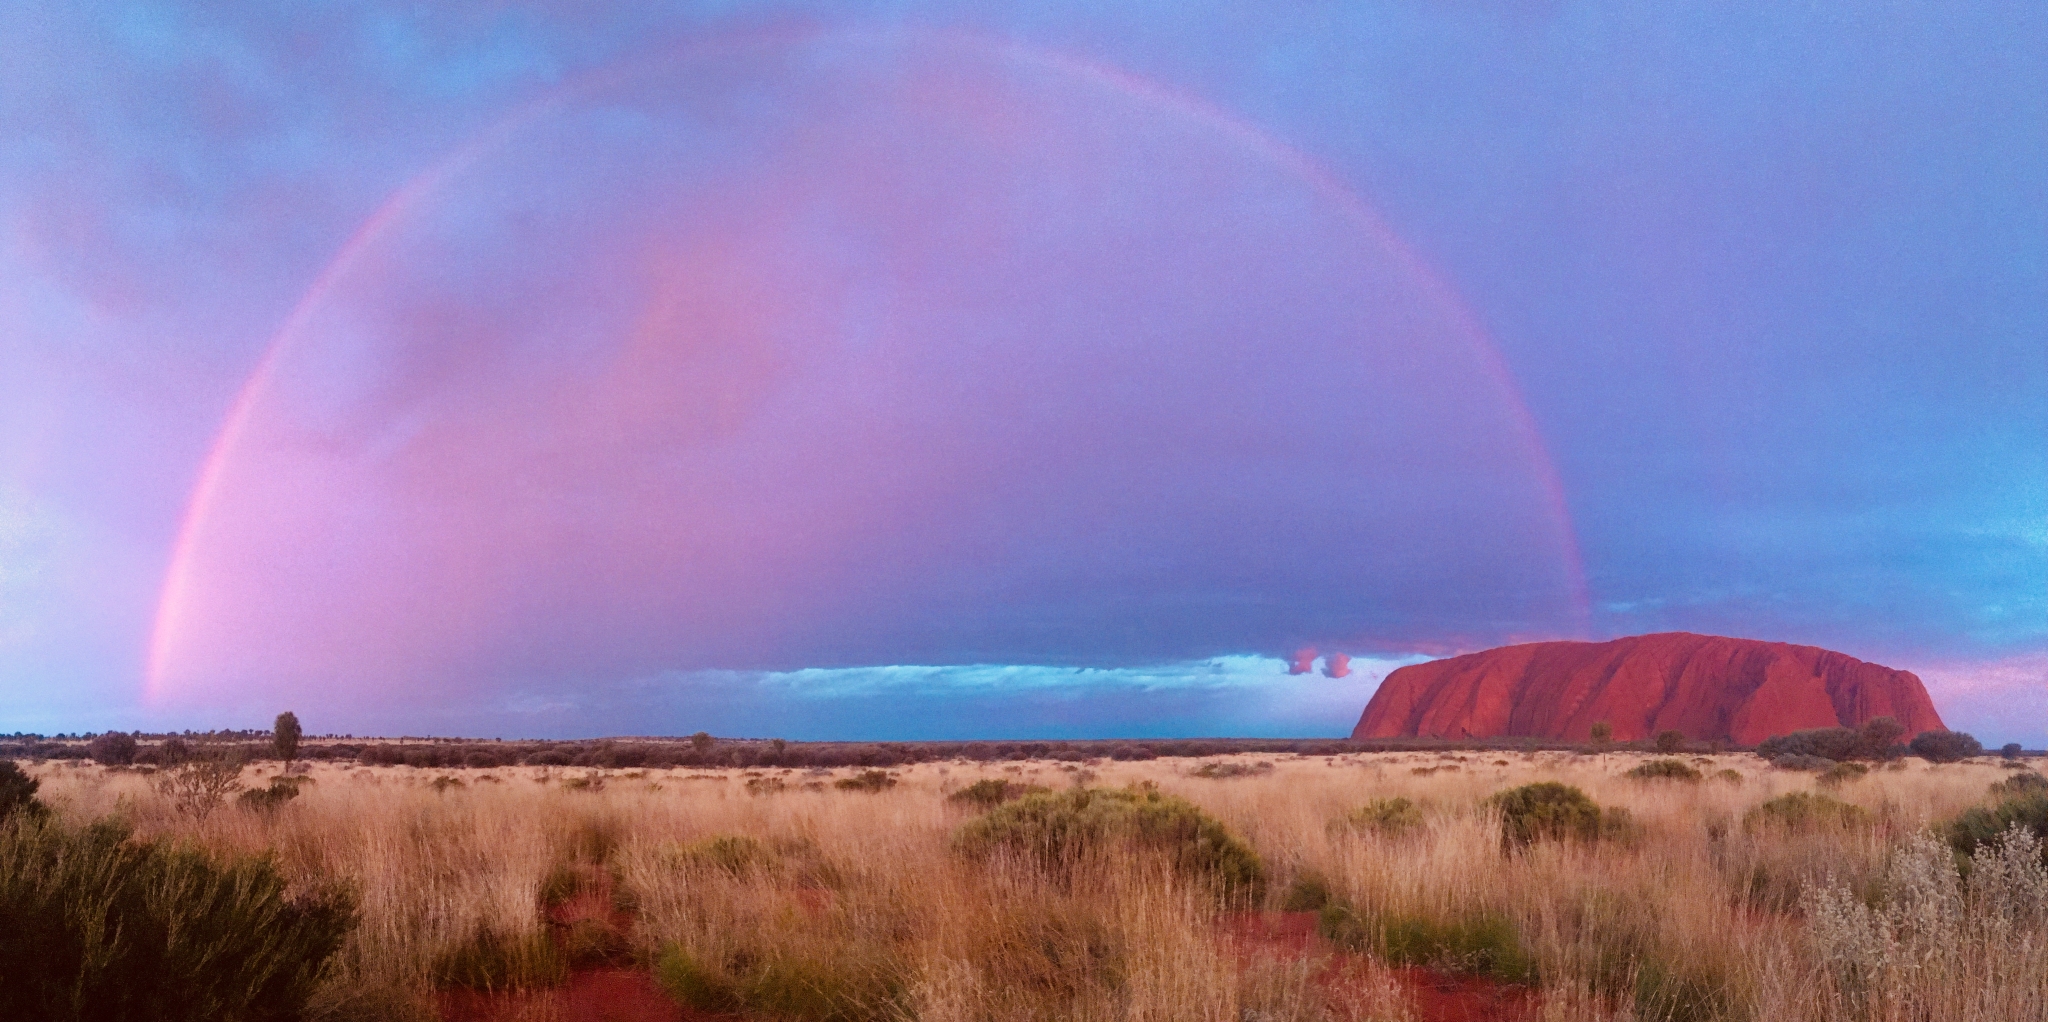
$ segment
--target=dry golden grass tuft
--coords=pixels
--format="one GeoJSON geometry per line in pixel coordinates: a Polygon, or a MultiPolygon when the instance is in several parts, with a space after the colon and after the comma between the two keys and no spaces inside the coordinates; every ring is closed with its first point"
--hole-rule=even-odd
{"type": "MultiPolygon", "coordinates": [[[[632,913],[631,944],[604,954],[640,963],[683,1003],[764,1018],[954,1022],[1406,1019],[1414,1014],[1388,962],[1479,972],[1512,951],[1515,974],[1535,977],[1544,1019],[1805,1020],[1938,1018],[1963,1022],[2048,1020],[2048,884],[2017,860],[1961,873],[1919,835],[1984,799],[2007,772],[1985,762],[1882,770],[1824,793],[1863,810],[1819,825],[1777,825],[1752,811],[1781,795],[1816,791],[1816,779],[1733,754],[1690,761],[1711,783],[1647,783],[1627,776],[1643,757],[1542,752],[1449,758],[1433,753],[1244,757],[1237,770],[1174,763],[928,764],[895,770],[895,785],[840,789],[857,771],[769,777],[718,771],[493,769],[494,783],[437,783],[443,771],[316,765],[294,798],[267,809],[184,814],[137,773],[74,767],[39,767],[45,801],[72,821],[118,814],[145,836],[170,835],[222,850],[269,851],[289,879],[309,887],[338,879],[356,887],[363,920],[315,1002],[319,1019],[432,1019],[436,984],[512,985],[556,982],[563,964],[546,951],[551,906],[607,890],[614,910],[632,913]],[[1030,854],[963,854],[956,835],[984,807],[946,797],[982,779],[1053,788],[1152,785],[1211,814],[1259,854],[1269,878],[1259,909],[1322,905],[1326,926],[1364,954],[1334,956],[1330,942],[1246,941],[1233,919],[1244,909],[1160,855],[1097,848],[1052,870],[1030,854]],[[1629,821],[1625,835],[1504,846],[1495,792],[1543,780],[1570,784],[1629,821]]],[[[265,769],[242,777],[252,789],[270,781],[265,769]]]]}

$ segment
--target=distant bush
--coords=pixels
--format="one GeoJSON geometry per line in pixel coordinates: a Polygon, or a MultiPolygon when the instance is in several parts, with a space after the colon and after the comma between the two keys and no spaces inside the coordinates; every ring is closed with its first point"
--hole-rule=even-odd
{"type": "Polygon", "coordinates": [[[1770,760],[1772,767],[1790,771],[1823,772],[1833,768],[1838,764],[1835,760],[1803,754],[1791,753],[1778,756],[1770,760]]]}
{"type": "Polygon", "coordinates": [[[1811,757],[1835,761],[1877,761],[1895,759],[1905,753],[1898,743],[1905,730],[1893,717],[1879,717],[1866,722],[1856,729],[1838,727],[1804,730],[1765,739],[1755,750],[1759,757],[1774,762],[1787,755],[1811,757]]]}
{"type": "Polygon", "coordinates": [[[1213,779],[1227,779],[1254,776],[1270,772],[1275,768],[1271,762],[1262,761],[1250,764],[1222,761],[1212,761],[1203,764],[1191,773],[1192,776],[1213,779]]]}
{"type": "Polygon", "coordinates": [[[2030,790],[2005,798],[1993,807],[1973,807],[1942,827],[1940,833],[1950,848],[1966,857],[1974,854],[1980,845],[1994,844],[2010,828],[2017,826],[2029,831],[2036,839],[2048,837],[2048,791],[2030,790]]]}
{"type": "Polygon", "coordinates": [[[1869,767],[1861,763],[1845,762],[1836,764],[1824,771],[1817,779],[1817,783],[1831,787],[1836,787],[1849,781],[1860,779],[1869,773],[1869,767]]]}
{"type": "Polygon", "coordinates": [[[1660,759],[1648,761],[1626,772],[1626,777],[1639,780],[1671,780],[1696,783],[1703,779],[1702,773],[1693,767],[1677,759],[1660,759]]]}
{"type": "Polygon", "coordinates": [[[1658,752],[1668,754],[1679,752],[1685,745],[1686,737],[1682,732],[1674,729],[1661,732],[1655,736],[1654,744],[1658,752]]]}
{"type": "Polygon", "coordinates": [[[545,751],[526,757],[526,765],[547,766],[570,766],[573,758],[565,753],[558,751],[545,751]]]}
{"type": "Polygon", "coordinates": [[[1032,794],[1050,790],[1043,786],[996,778],[983,778],[948,796],[948,801],[986,808],[998,805],[1032,794]]]}
{"type": "Polygon", "coordinates": [[[1869,813],[1861,807],[1846,803],[1827,795],[1808,792],[1792,792],[1759,804],[1745,814],[1743,824],[1746,832],[1768,827],[1795,833],[1845,829],[1866,825],[1870,820],[1869,813]]]}
{"type": "Polygon", "coordinates": [[[107,732],[94,738],[87,746],[87,755],[100,765],[129,765],[134,762],[138,751],[138,742],[132,735],[118,732],[107,732]]]}
{"type": "Polygon", "coordinates": [[[131,840],[125,828],[107,822],[76,830],[18,813],[0,829],[0,1018],[62,1022],[199,1022],[203,1020],[286,1022],[299,1019],[326,966],[355,923],[352,898],[331,890],[288,898],[286,881],[266,858],[218,860],[196,851],[131,840]]]}
{"type": "Polygon", "coordinates": [[[2016,760],[2023,754],[2023,748],[2020,743],[2014,742],[2003,745],[2000,750],[2000,755],[2007,760],[2016,760]]]}
{"type": "Polygon", "coordinates": [[[1909,749],[1913,754],[1931,762],[1942,763],[1956,762],[1982,754],[1981,744],[1971,735],[1961,732],[1937,730],[1923,732],[1915,736],[1909,744],[1909,749]]]}
{"type": "Polygon", "coordinates": [[[1634,827],[1625,810],[1602,808],[1578,788],[1557,782],[1539,782],[1496,793],[1486,801],[1501,811],[1504,842],[1510,845],[1528,845],[1546,839],[1596,840],[1605,837],[1625,837],[1634,827]]]}
{"type": "Polygon", "coordinates": [[[1745,780],[1744,775],[1735,769],[1723,769],[1718,771],[1713,775],[1716,779],[1730,784],[1741,785],[1745,780]]]}
{"type": "Polygon", "coordinates": [[[1489,913],[1444,919],[1394,913],[1377,919],[1367,919],[1350,907],[1333,901],[1323,906],[1318,915],[1318,933],[1339,946],[1354,950],[1372,950],[1393,964],[1423,966],[1451,973],[1487,975],[1504,982],[1525,983],[1535,980],[1537,963],[1523,947],[1513,923],[1503,916],[1489,913]]]}
{"type": "Polygon", "coordinates": [[[898,782],[897,778],[883,770],[869,769],[854,776],[837,780],[834,785],[838,789],[874,793],[895,786],[898,782]]]}
{"type": "Polygon", "coordinates": [[[1374,799],[1345,815],[1338,823],[1341,827],[1360,832],[1371,832],[1387,837],[1398,837],[1420,827],[1425,820],[1420,806],[1408,798],[1398,797],[1374,799]]]}
{"type": "Polygon", "coordinates": [[[1065,868],[1083,856],[1124,846],[1165,855],[1179,873],[1206,881],[1226,897],[1244,896],[1255,902],[1262,896],[1266,880],[1264,866],[1249,845],[1190,802],[1149,788],[1080,789],[1033,794],[998,807],[964,825],[956,835],[955,845],[968,855],[981,856],[1002,848],[1027,855],[1052,868],[1065,868]]]}

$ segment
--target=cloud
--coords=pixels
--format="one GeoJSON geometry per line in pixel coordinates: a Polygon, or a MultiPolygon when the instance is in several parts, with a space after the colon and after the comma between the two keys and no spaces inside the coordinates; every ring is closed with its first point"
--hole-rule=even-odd
{"type": "Polygon", "coordinates": [[[1332,652],[1325,657],[1324,676],[1334,679],[1343,679],[1351,674],[1351,658],[1348,654],[1340,652],[1332,652]]]}
{"type": "Polygon", "coordinates": [[[2033,750],[2048,747],[2048,651],[2035,651],[1993,659],[1951,662],[1913,668],[1922,679],[1945,723],[1952,729],[1970,732],[1991,747],[2015,741],[2033,750]]]}

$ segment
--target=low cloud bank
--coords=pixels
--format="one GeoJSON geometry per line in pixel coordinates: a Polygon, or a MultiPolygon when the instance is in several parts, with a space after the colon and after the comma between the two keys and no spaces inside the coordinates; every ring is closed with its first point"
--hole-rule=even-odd
{"type": "Polygon", "coordinates": [[[776,736],[801,740],[901,740],[1138,737],[1340,737],[1346,735],[1382,679],[1395,668],[1429,658],[1351,658],[1340,654],[1325,660],[1325,673],[1293,674],[1291,660],[1245,654],[1140,667],[1078,668],[1031,665],[886,666],[765,672],[715,671],[671,672],[571,691],[556,685],[435,723],[450,734],[485,729],[508,736],[565,737],[611,734],[677,734],[704,730],[732,736],[776,736]]]}

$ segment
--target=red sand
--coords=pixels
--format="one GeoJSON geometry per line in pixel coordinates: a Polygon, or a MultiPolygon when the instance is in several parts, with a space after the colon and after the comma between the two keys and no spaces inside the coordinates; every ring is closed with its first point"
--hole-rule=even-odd
{"type": "Polygon", "coordinates": [[[1276,952],[1287,957],[1322,957],[1325,962],[1313,978],[1334,997],[1344,1000],[1347,986],[1364,998],[1358,984],[1368,982],[1374,971],[1396,980],[1407,995],[1418,1019],[1424,1022],[1531,1022],[1541,1017],[1541,994],[1530,988],[1481,977],[1456,977],[1417,967],[1368,971],[1370,962],[1365,956],[1341,951],[1317,935],[1315,912],[1249,914],[1232,917],[1224,922],[1225,938],[1245,957],[1260,951],[1276,952]]]}
{"type": "Polygon", "coordinates": [[[689,1022],[717,1017],[685,1011],[661,992],[645,970],[620,968],[600,968],[574,971],[565,986],[553,989],[489,994],[462,990],[442,991],[437,998],[442,1022],[506,1022],[529,1019],[546,1019],[552,1022],[689,1022]]]}
{"type": "MultiPolygon", "coordinates": [[[[1531,1022],[1541,1016],[1541,1001],[1537,991],[1480,977],[1453,977],[1422,968],[1372,969],[1367,957],[1339,950],[1317,935],[1315,912],[1245,914],[1231,917],[1223,923],[1225,938],[1242,957],[1265,952],[1292,958],[1321,958],[1315,981],[1338,999],[1376,974],[1392,978],[1404,989],[1420,1022],[1531,1022]]],[[[716,1016],[681,1008],[660,991],[647,970],[633,968],[604,967],[574,970],[564,986],[551,989],[489,993],[459,989],[438,992],[436,1000],[442,1022],[521,1022],[544,1019],[548,1022],[709,1022],[736,1016],[716,1016]]],[[[633,926],[632,914],[610,912],[610,898],[600,879],[599,884],[549,912],[558,929],[582,918],[610,916],[623,930],[633,926]]],[[[829,905],[828,892],[798,891],[800,903],[815,914],[829,905]]]]}

